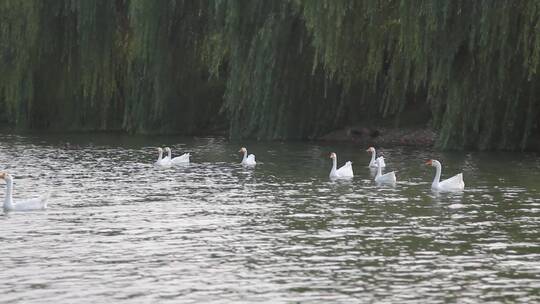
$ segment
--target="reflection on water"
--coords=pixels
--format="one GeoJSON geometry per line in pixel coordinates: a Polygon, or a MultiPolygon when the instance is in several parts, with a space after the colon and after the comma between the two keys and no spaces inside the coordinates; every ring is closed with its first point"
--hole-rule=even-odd
{"type": "Polygon", "coordinates": [[[46,192],[54,193],[45,212],[1,213],[0,302],[57,303],[120,301],[151,302],[344,302],[410,303],[425,302],[536,302],[540,300],[540,194],[540,159],[534,155],[498,153],[442,153],[403,148],[383,149],[388,170],[397,170],[398,184],[394,187],[377,187],[367,166],[370,159],[364,148],[352,145],[321,145],[306,143],[243,143],[260,163],[254,170],[240,167],[239,144],[217,139],[185,139],[170,137],[140,137],[88,135],[0,136],[0,162],[3,169],[15,175],[15,198],[37,196],[46,192]],[[423,164],[429,157],[443,161],[443,179],[463,170],[466,187],[464,193],[434,193],[429,189],[435,170],[423,164]],[[157,171],[151,165],[157,157],[155,146],[173,146],[173,155],[191,151],[193,165],[157,171]],[[331,181],[327,178],[332,164],[327,154],[332,151],[338,152],[338,164],[352,160],[356,176],[352,181],[331,181]]]}

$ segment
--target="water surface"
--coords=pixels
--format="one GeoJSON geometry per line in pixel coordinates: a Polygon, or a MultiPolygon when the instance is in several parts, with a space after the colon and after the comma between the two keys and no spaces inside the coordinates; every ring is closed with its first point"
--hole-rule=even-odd
{"type": "MultiPolygon", "coordinates": [[[[1,135],[0,140],[0,168],[15,175],[15,197],[31,197],[52,192],[48,211],[0,213],[0,303],[140,302],[203,303],[261,302],[360,303],[443,303],[512,302],[531,303],[540,301],[540,158],[534,154],[490,153],[442,153],[403,147],[382,149],[389,170],[397,170],[398,184],[394,187],[378,187],[373,183],[366,148],[350,144],[286,143],[244,143],[260,164],[253,170],[240,167],[239,143],[231,143],[219,138],[140,137],[117,135],[68,134],[46,135],[1,135]],[[443,164],[443,178],[463,171],[466,187],[464,193],[438,194],[429,190],[435,169],[423,165],[427,158],[438,158],[443,164]],[[155,146],[171,146],[175,155],[185,151],[193,153],[192,165],[158,171],[151,165],[157,157],[155,146]],[[327,153],[337,151],[339,165],[351,159],[356,176],[353,180],[333,182],[328,179],[331,163],[327,153]]],[[[6,193],[2,182],[0,196],[6,193]]]]}

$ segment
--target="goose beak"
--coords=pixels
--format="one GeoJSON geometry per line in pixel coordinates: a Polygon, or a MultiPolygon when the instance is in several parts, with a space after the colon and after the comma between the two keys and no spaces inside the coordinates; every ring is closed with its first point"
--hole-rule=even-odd
{"type": "Polygon", "coordinates": [[[432,160],[429,160],[425,162],[425,165],[432,165],[432,160]]]}

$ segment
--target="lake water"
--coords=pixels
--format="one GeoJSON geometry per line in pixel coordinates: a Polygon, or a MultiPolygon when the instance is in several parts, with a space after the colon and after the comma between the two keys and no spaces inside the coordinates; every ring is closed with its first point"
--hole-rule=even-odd
{"type": "MultiPolygon", "coordinates": [[[[0,169],[15,175],[15,198],[33,197],[52,192],[48,210],[33,212],[0,212],[0,303],[73,303],[77,302],[208,303],[256,302],[261,303],[305,302],[314,303],[446,303],[511,302],[531,303],[540,301],[540,158],[534,154],[506,153],[442,153],[403,147],[383,149],[388,170],[397,170],[398,184],[394,187],[377,187],[372,180],[366,148],[351,144],[292,143],[244,143],[250,153],[256,154],[259,163],[254,170],[240,167],[239,143],[231,143],[222,139],[79,134],[33,135],[0,135],[0,169]],[[443,162],[443,178],[463,171],[466,189],[463,193],[437,194],[429,190],[435,169],[423,164],[430,157],[443,162]],[[186,151],[193,153],[192,165],[164,170],[152,168],[157,157],[156,146],[172,146],[174,156],[186,151]],[[332,164],[327,152],[337,151],[339,165],[351,159],[356,176],[350,181],[332,182],[327,178],[332,164]]],[[[4,183],[0,181],[0,196],[5,195],[4,183]]]]}

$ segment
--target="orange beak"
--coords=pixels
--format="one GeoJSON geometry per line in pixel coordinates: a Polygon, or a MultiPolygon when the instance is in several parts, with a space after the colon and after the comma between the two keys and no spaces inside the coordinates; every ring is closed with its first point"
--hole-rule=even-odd
{"type": "Polygon", "coordinates": [[[432,160],[428,160],[428,162],[427,160],[425,164],[428,165],[432,165],[432,160]]]}

